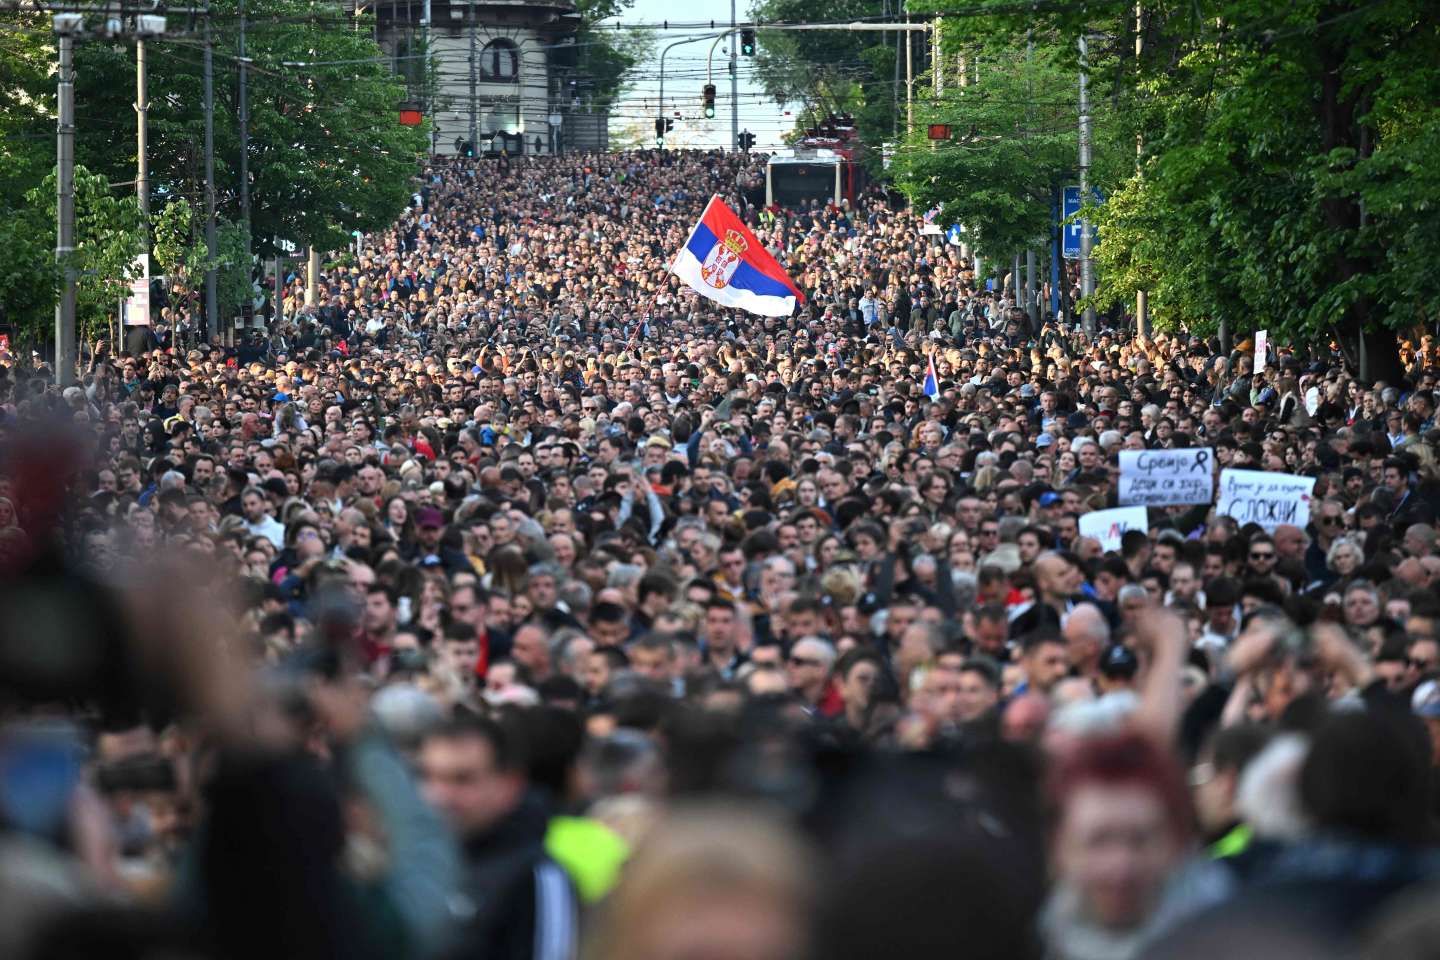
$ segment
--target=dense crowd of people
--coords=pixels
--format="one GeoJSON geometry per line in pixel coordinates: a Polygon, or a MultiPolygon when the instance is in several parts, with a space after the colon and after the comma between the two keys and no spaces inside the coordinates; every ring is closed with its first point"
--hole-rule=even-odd
{"type": "Polygon", "coordinates": [[[46,366],[0,366],[0,594],[0,956],[604,958],[962,956],[1079,960],[1229,955],[1420,957],[1436,944],[1440,748],[1439,345],[1419,334],[1405,341],[1403,381],[1362,383],[1328,344],[1232,345],[1179,330],[1139,337],[1119,321],[1088,336],[1068,318],[1027,313],[1004,276],[980,283],[961,251],[884,193],[797,210],[763,208],[763,158],[736,153],[652,152],[433,162],[395,226],[326,261],[307,305],[305,276],[288,276],[272,317],[234,345],[166,346],[189,318],[167,310],[146,350],[90,350],[80,385],[59,390],[46,366]],[[1211,503],[1156,508],[1112,545],[1081,533],[1082,517],[1116,505],[1121,451],[1211,448],[1214,466],[1313,477],[1307,517],[1297,524],[1244,524],[1211,503]],[[762,319],[716,308],[666,270],[713,193],[741,215],[806,296],[794,317],[762,319]]]}

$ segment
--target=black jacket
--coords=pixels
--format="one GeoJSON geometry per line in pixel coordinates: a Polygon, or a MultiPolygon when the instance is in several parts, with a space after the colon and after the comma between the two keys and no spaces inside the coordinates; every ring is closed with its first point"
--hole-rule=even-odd
{"type": "Polygon", "coordinates": [[[572,960],[578,954],[578,902],[569,877],[545,852],[544,841],[548,820],[544,803],[532,794],[491,832],[468,839],[464,846],[464,888],[466,917],[454,957],[469,960],[572,960]]]}

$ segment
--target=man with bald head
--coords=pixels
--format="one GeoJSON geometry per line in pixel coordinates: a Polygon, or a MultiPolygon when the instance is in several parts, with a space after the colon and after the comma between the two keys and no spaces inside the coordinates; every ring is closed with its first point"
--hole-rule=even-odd
{"type": "Polygon", "coordinates": [[[1069,556],[1051,551],[1037,556],[1033,567],[1036,580],[1037,601],[1011,622],[1010,631],[1011,638],[1019,638],[1041,629],[1059,630],[1065,615],[1071,608],[1082,581],[1082,573],[1069,556]]]}
{"type": "Polygon", "coordinates": [[[1279,563],[1303,565],[1306,551],[1309,545],[1309,538],[1300,527],[1289,524],[1281,524],[1275,528],[1273,539],[1279,563]]]}
{"type": "Polygon", "coordinates": [[[1077,675],[1091,680],[1098,675],[1101,657],[1110,640],[1110,626],[1103,613],[1092,603],[1082,603],[1075,606],[1065,618],[1062,633],[1066,646],[1066,654],[1071,667],[1077,675]]]}

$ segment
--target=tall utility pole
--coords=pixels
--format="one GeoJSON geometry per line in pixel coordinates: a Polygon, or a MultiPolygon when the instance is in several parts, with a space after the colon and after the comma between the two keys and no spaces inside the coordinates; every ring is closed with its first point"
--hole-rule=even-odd
{"type": "Polygon", "coordinates": [[[137,165],[136,190],[137,198],[142,215],[148,220],[150,209],[150,194],[148,172],[148,102],[146,41],[142,34],[136,38],[136,96],[135,109],[137,116],[137,165]]]}
{"type": "MultiPolygon", "coordinates": [[[[1025,302],[1024,307],[1031,332],[1037,334],[1039,329],[1036,290],[1036,256],[1033,247],[1025,250],[1025,302]]],[[[1033,80],[1033,35],[1027,35],[1027,57],[1026,61],[1027,79],[1027,95],[1032,104],[1034,99],[1033,80]]],[[[1029,127],[1031,119],[1030,113],[1031,109],[1027,104],[1026,115],[1027,127],[1029,127]]]]}
{"type": "Polygon", "coordinates": [[[1037,261],[1035,249],[1031,248],[1026,250],[1025,257],[1025,292],[1026,298],[1025,309],[1033,331],[1039,331],[1038,316],[1036,277],[1037,261]]]}
{"type": "MultiPolygon", "coordinates": [[[[902,41],[902,35],[908,42],[908,33],[898,30],[895,34],[895,51],[894,76],[892,90],[892,100],[895,106],[893,129],[894,135],[899,136],[899,114],[901,71],[901,52],[900,45],[902,41]]],[[[899,6],[904,0],[897,0],[897,13],[899,6]]]]}
{"type": "Polygon", "coordinates": [[[731,86],[731,128],[732,140],[731,147],[732,151],[739,151],[738,88],[738,48],[739,36],[737,30],[736,0],[731,0],[730,5],[731,10],[729,63],[731,86]]]}
{"type": "Polygon", "coordinates": [[[318,304],[318,282],[320,267],[320,253],[317,247],[312,244],[308,247],[307,258],[306,285],[304,300],[305,305],[312,307],[318,304]]]}
{"type": "Polygon", "coordinates": [[[430,69],[432,60],[430,46],[432,5],[430,0],[424,0],[423,7],[423,14],[422,32],[424,55],[424,69],[422,75],[424,79],[424,99],[426,115],[430,117],[432,134],[431,139],[431,154],[436,153],[439,131],[430,97],[430,69]]]}
{"type": "Polygon", "coordinates": [[[219,334],[217,291],[217,277],[215,267],[217,252],[216,225],[216,199],[214,169],[213,79],[213,41],[210,29],[209,13],[207,9],[203,57],[203,92],[205,117],[204,134],[205,169],[207,269],[205,275],[206,321],[207,340],[219,334]]]}
{"type": "MultiPolygon", "coordinates": [[[[141,278],[148,284],[150,273],[149,265],[150,207],[150,185],[148,173],[148,93],[146,47],[146,35],[137,29],[136,44],[136,96],[135,109],[137,117],[137,157],[136,194],[146,238],[140,256],[141,278]]],[[[129,300],[122,302],[119,319],[122,334],[129,310],[129,300]]]]}
{"type": "Polygon", "coordinates": [[[1015,251],[1012,255],[1011,286],[1012,300],[1012,307],[1020,307],[1023,303],[1024,296],[1021,266],[1022,261],[1019,251],[1015,251]]]}
{"type": "Polygon", "coordinates": [[[931,39],[932,49],[931,54],[933,91],[937,101],[944,91],[944,76],[941,38],[942,24],[942,18],[937,15],[933,21],[931,32],[931,39]]]}
{"type": "Polygon", "coordinates": [[[478,149],[477,90],[477,60],[475,26],[473,20],[468,26],[469,46],[469,136],[472,149],[478,149]]]}
{"type": "Polygon", "coordinates": [[[246,49],[246,21],[245,0],[239,0],[238,93],[240,205],[242,223],[246,231],[247,249],[247,271],[249,266],[249,235],[251,214],[248,175],[248,63],[246,49]]]}
{"type": "Polygon", "coordinates": [[[72,13],[55,15],[53,22],[58,49],[57,129],[57,232],[56,259],[62,270],[62,289],[56,310],[55,351],[55,378],[58,386],[65,387],[76,383],[76,274],[71,257],[74,251],[74,141],[75,129],[74,106],[74,36],[82,27],[81,15],[72,13]]]}
{"type": "MultiPolygon", "coordinates": [[[[1088,55],[1086,38],[1082,35],[1079,41],[1080,70],[1079,77],[1079,155],[1078,159],[1080,199],[1083,211],[1087,206],[1090,198],[1089,181],[1089,169],[1091,161],[1091,126],[1088,90],[1088,55]]],[[[1091,225],[1087,214],[1081,217],[1081,295],[1088,300],[1094,293],[1091,225]]],[[[1084,329],[1087,335],[1093,336],[1096,325],[1096,318],[1093,306],[1086,306],[1083,316],[1084,329]]]]}
{"type": "MultiPolygon", "coordinates": [[[[914,79],[913,68],[914,36],[908,29],[904,34],[905,42],[906,102],[907,136],[913,134],[914,120],[914,79]]],[[[911,22],[907,11],[906,23],[911,22]]]]}
{"type": "MultiPolygon", "coordinates": [[[[1143,289],[1136,289],[1136,330],[1139,335],[1148,337],[1151,332],[1150,319],[1148,313],[1148,292],[1143,289]]],[[[1140,70],[1140,61],[1143,51],[1143,3],[1137,2],[1135,10],[1136,24],[1135,46],[1136,62],[1136,70],[1140,70]]],[[[1136,146],[1136,169],[1138,175],[1143,155],[1143,136],[1137,133],[1136,146]]]]}

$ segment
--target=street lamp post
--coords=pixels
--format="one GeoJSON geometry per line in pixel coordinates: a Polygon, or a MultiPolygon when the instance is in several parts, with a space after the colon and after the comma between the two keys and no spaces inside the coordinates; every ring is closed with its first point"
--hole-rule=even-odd
{"type": "Polygon", "coordinates": [[[53,22],[58,50],[57,125],[57,231],[56,258],[62,270],[62,289],[56,310],[55,349],[55,375],[57,386],[72,386],[76,380],[76,322],[77,280],[72,258],[74,250],[74,146],[75,128],[74,105],[74,39],[82,28],[81,15],[72,13],[55,15],[53,22]]]}
{"type": "Polygon", "coordinates": [[[659,79],[659,103],[658,110],[659,118],[663,120],[665,111],[664,93],[665,73],[665,62],[669,51],[677,46],[709,40],[716,40],[725,36],[727,32],[722,32],[715,34],[707,34],[703,36],[683,39],[672,42],[663,48],[660,60],[659,79]]]}

